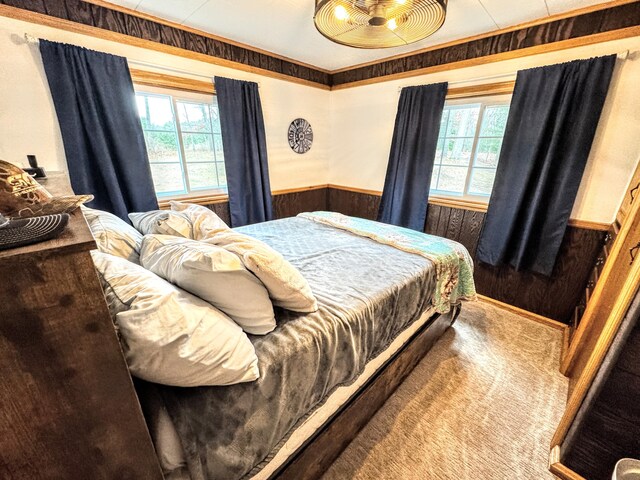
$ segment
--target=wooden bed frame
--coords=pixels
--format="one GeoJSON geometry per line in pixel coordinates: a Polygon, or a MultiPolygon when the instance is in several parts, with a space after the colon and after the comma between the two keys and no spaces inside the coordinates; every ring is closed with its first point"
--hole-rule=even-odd
{"type": "Polygon", "coordinates": [[[365,385],[344,405],[281,467],[270,477],[279,480],[307,480],[320,478],[323,474],[387,400],[443,334],[455,321],[460,312],[460,307],[455,307],[450,314],[442,315],[436,314],[425,323],[395,355],[391,357],[365,385]]]}
{"type": "MultiPolygon", "coordinates": [[[[0,367],[4,375],[0,387],[0,431],[9,433],[0,437],[0,478],[33,480],[39,478],[86,478],[110,480],[116,478],[163,479],[159,463],[106,303],[90,254],[96,246],[81,211],[75,211],[62,237],[32,246],[0,252],[0,275],[12,281],[0,290],[3,312],[0,316],[0,367]]],[[[455,320],[459,312],[459,307],[446,315],[434,315],[349,401],[271,477],[282,479],[308,479],[319,478],[455,320]]]]}
{"type": "MultiPolygon", "coordinates": [[[[402,383],[442,335],[455,321],[460,311],[460,307],[454,307],[450,313],[444,315],[436,314],[429,318],[406,341],[402,347],[380,366],[374,374],[324,421],[321,426],[292,453],[267,477],[271,480],[302,480],[319,479],[386,401],[402,383]]],[[[152,429],[157,424],[157,412],[163,402],[155,389],[148,389],[152,384],[136,381],[135,383],[145,416],[149,416],[149,425],[152,429]]]]}

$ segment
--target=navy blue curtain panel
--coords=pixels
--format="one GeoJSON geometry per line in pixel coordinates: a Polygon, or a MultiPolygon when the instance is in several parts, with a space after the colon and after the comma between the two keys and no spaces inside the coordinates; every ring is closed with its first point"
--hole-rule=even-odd
{"type": "Polygon", "coordinates": [[[428,198],[441,118],[448,86],[446,82],[430,85],[406,87],[401,91],[382,197],[378,214],[378,221],[405,227],[420,231],[424,230],[428,206],[428,198]]]}
{"type": "Polygon", "coordinates": [[[219,110],[228,190],[231,225],[235,227],[272,220],[273,212],[268,167],[265,128],[261,103],[257,83],[219,77],[214,78],[219,110]]]}
{"type": "Polygon", "coordinates": [[[60,126],[72,187],[77,194],[93,194],[95,199],[90,206],[108,211],[129,222],[127,213],[135,211],[146,211],[158,208],[144,137],[136,106],[134,90],[126,58],[89,50],[75,46],[40,40],[40,51],[60,126]]]}
{"type": "Polygon", "coordinates": [[[615,55],[530,69],[518,72],[494,185],[478,246],[476,258],[491,265],[511,265],[517,270],[526,270],[550,276],[564,235],[589,154],[615,65],[615,55]]]}

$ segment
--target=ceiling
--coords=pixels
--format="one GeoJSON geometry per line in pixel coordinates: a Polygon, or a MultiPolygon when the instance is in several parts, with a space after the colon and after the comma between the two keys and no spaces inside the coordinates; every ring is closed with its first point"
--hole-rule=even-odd
{"type": "Polygon", "coordinates": [[[338,45],[326,39],[316,30],[313,22],[314,0],[108,0],[112,3],[133,9],[268,51],[328,70],[334,70],[417,50],[423,48],[503,28],[596,4],[609,2],[600,0],[449,0],[447,18],[443,27],[429,38],[406,46],[387,49],[364,50],[338,45]]]}

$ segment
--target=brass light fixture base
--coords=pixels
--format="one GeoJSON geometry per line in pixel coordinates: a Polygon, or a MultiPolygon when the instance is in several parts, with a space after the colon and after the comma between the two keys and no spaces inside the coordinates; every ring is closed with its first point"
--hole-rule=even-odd
{"type": "Polygon", "coordinates": [[[319,32],[333,42],[357,48],[386,48],[407,45],[423,39],[435,33],[443,24],[446,18],[447,0],[316,0],[314,23],[319,32]]]}

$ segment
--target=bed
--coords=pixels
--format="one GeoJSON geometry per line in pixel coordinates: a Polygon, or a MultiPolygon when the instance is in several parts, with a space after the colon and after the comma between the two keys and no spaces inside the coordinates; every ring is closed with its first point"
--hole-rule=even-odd
{"type": "Polygon", "coordinates": [[[345,429],[355,432],[362,425],[364,412],[380,405],[402,378],[455,319],[461,301],[475,299],[471,259],[463,246],[452,241],[355,218],[322,212],[243,227],[237,230],[263,241],[278,251],[308,279],[320,309],[312,314],[299,314],[277,309],[277,329],[267,335],[250,337],[259,359],[260,378],[254,382],[220,387],[179,388],[139,381],[137,387],[152,437],[166,478],[217,479],[264,479],[279,476],[302,478],[302,471],[318,473],[348,443],[349,435],[331,440],[327,431],[339,421],[353,424],[345,429]],[[377,384],[375,398],[362,396],[377,384]],[[308,453],[314,445],[323,443],[322,452],[308,453]],[[310,457],[317,466],[308,470],[310,457]]]}

